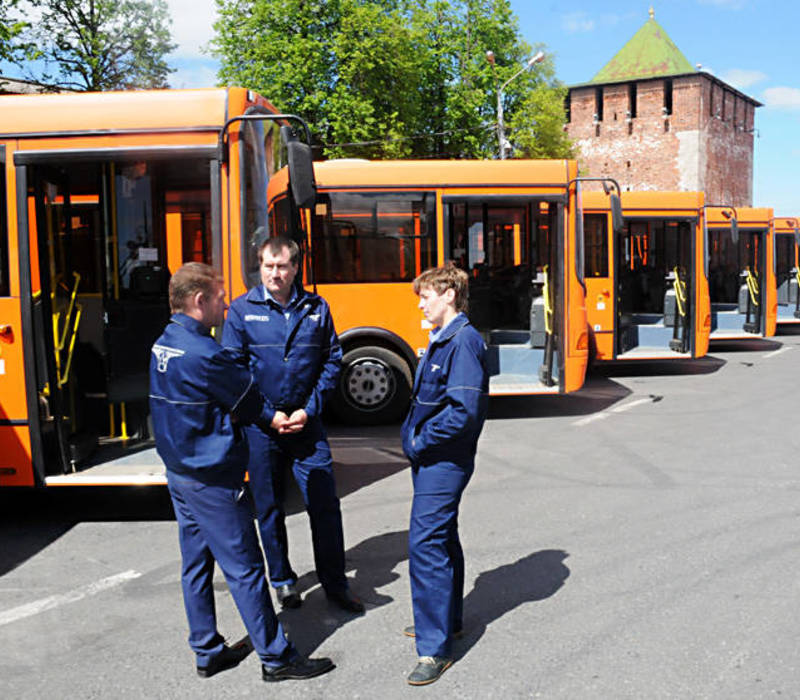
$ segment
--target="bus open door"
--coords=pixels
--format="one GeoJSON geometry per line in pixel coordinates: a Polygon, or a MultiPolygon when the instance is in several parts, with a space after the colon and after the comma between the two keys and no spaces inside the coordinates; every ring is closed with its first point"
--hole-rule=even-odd
{"type": "Polygon", "coordinates": [[[777,325],[789,325],[800,324],[800,263],[798,252],[800,245],[800,217],[777,217],[774,221],[774,244],[775,280],[777,311],[777,325]]]}
{"type": "Polygon", "coordinates": [[[609,197],[601,192],[588,192],[583,195],[587,309],[596,361],[670,359],[700,357],[707,352],[710,321],[707,278],[704,271],[703,194],[690,192],[623,192],[621,198],[624,223],[621,233],[614,235],[609,197]]]}
{"type": "Polygon", "coordinates": [[[774,266],[773,213],[771,208],[731,207],[723,205],[706,204],[708,276],[711,305],[711,341],[767,337],[776,333],[777,297],[774,266]]]}

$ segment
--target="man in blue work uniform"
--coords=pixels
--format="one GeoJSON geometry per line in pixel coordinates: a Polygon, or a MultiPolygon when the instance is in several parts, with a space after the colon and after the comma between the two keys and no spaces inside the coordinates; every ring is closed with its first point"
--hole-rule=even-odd
{"type": "Polygon", "coordinates": [[[249,356],[251,370],[266,401],[265,412],[269,429],[263,432],[255,428],[247,429],[250,445],[249,476],[271,582],[282,607],[295,608],[302,604],[296,586],[297,576],[290,565],[283,505],[285,469],[290,465],[303,497],[310,521],[316,572],[328,599],[341,608],[353,612],[363,612],[365,606],[349,590],[346,577],[342,518],[333,475],[331,454],[321,417],[324,400],[336,389],[342,354],[328,305],[325,300],[295,284],[299,260],[299,247],[290,238],[276,237],[265,242],[259,252],[261,284],[232,302],[224,328],[222,342],[225,347],[241,351],[249,356]]]}
{"type": "Polygon", "coordinates": [[[300,656],[285,636],[273,609],[251,512],[243,496],[248,447],[239,425],[269,423],[263,397],[255,386],[244,357],[222,347],[210,337],[210,328],[221,325],[226,307],[223,282],[210,266],[200,263],[186,263],[171,277],[169,291],[172,319],[152,348],[150,372],[150,403],[157,451],[166,465],[167,481],[178,523],[182,562],[182,587],[190,631],[189,643],[196,655],[198,674],[205,678],[237,665],[250,651],[246,644],[229,647],[217,630],[212,582],[215,562],[219,564],[261,663],[264,681],[311,678],[334,668],[330,658],[310,659],[300,656]]]}
{"type": "Polygon", "coordinates": [[[463,604],[464,560],[458,534],[458,511],[461,495],[473,472],[478,439],[486,416],[488,401],[488,379],[485,343],[466,318],[468,275],[451,263],[446,266],[425,271],[414,282],[414,291],[420,296],[419,306],[433,327],[428,347],[417,369],[409,413],[402,427],[403,448],[412,465],[413,498],[409,532],[409,565],[414,623],[403,632],[415,638],[419,661],[407,680],[410,685],[424,685],[434,682],[452,663],[452,639],[463,634],[463,604]]]}

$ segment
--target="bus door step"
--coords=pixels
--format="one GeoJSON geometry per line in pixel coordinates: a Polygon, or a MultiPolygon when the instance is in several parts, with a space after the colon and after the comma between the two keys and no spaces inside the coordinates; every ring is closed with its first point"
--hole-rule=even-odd
{"type": "Polygon", "coordinates": [[[98,439],[96,435],[85,433],[74,433],[68,437],[69,454],[71,463],[73,468],[83,462],[92,455],[98,445],[98,439]]]}

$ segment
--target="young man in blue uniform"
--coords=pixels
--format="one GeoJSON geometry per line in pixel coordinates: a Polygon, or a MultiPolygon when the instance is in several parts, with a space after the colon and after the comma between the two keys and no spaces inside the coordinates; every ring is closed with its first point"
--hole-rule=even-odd
{"type": "Polygon", "coordinates": [[[415,638],[419,661],[407,680],[410,685],[424,685],[434,682],[452,663],[452,640],[463,633],[463,604],[464,560],[458,534],[458,511],[461,495],[473,472],[478,439],[486,416],[488,401],[488,375],[486,367],[486,347],[480,335],[466,318],[468,275],[451,263],[446,266],[425,271],[413,283],[420,300],[419,307],[433,327],[428,347],[417,368],[410,411],[402,427],[403,448],[412,465],[413,498],[409,532],[409,563],[414,625],[405,629],[404,633],[415,638]]]}
{"type": "Polygon", "coordinates": [[[265,402],[254,383],[244,357],[222,347],[210,336],[210,328],[221,325],[226,307],[222,281],[210,266],[199,263],[186,263],[171,277],[169,291],[172,319],[152,349],[150,372],[150,402],[157,452],[166,465],[168,486],[178,523],[182,562],[182,589],[190,630],[189,643],[196,656],[198,674],[205,678],[237,665],[250,651],[246,644],[229,647],[217,630],[213,586],[214,561],[219,564],[261,663],[264,681],[311,678],[334,668],[330,658],[310,659],[300,656],[285,636],[273,610],[250,508],[243,496],[248,447],[240,426],[252,423],[269,425],[265,402]]]}
{"type": "Polygon", "coordinates": [[[303,497],[310,521],[316,572],[328,599],[342,609],[352,612],[363,612],[365,606],[349,590],[346,578],[342,518],[333,475],[331,453],[321,418],[324,401],[334,391],[340,370],[342,353],[328,306],[324,299],[295,283],[298,271],[299,247],[290,238],[276,237],[265,242],[259,252],[261,284],[232,302],[223,331],[222,345],[245,353],[249,358],[250,368],[266,401],[265,413],[269,429],[263,432],[255,428],[247,429],[250,446],[249,474],[252,493],[271,582],[282,607],[295,608],[302,604],[296,586],[297,576],[290,565],[283,505],[285,469],[290,465],[303,497]]]}

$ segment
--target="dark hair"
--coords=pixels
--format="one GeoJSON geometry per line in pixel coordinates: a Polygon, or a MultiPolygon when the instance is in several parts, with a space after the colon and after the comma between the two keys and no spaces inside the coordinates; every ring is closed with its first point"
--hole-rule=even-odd
{"type": "Polygon", "coordinates": [[[455,265],[452,261],[448,261],[444,266],[429,269],[421,273],[413,282],[413,290],[418,296],[423,288],[432,288],[437,294],[441,295],[448,289],[453,289],[455,293],[454,305],[457,312],[466,312],[468,308],[468,284],[469,278],[466,272],[455,265]]]}
{"type": "Polygon", "coordinates": [[[291,264],[295,266],[299,265],[299,247],[295,241],[290,238],[283,236],[276,236],[266,240],[260,247],[258,253],[258,258],[260,263],[262,262],[263,252],[268,249],[272,255],[276,256],[281,254],[282,250],[286,247],[289,251],[291,264]]]}
{"type": "Polygon", "coordinates": [[[169,301],[172,314],[186,310],[187,300],[194,296],[197,292],[202,292],[205,298],[210,297],[216,289],[216,285],[223,282],[221,275],[208,264],[197,262],[189,262],[183,264],[172,276],[169,283],[169,301]]]}

